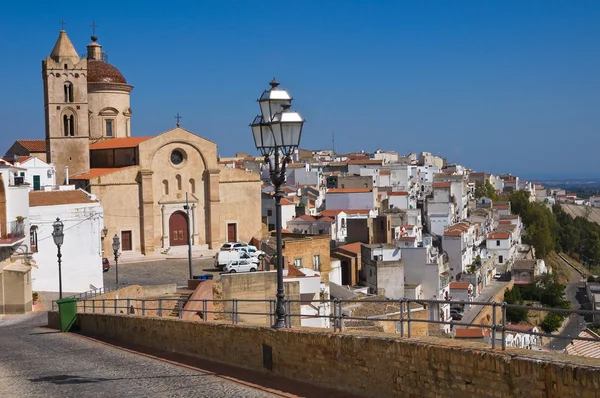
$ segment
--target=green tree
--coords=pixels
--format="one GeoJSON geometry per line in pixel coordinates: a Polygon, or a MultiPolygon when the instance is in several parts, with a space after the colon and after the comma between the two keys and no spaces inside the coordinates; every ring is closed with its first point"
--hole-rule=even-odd
{"type": "MultiPolygon", "coordinates": [[[[508,322],[514,323],[518,323],[526,321],[528,317],[528,310],[524,308],[520,308],[508,307],[506,310],[506,317],[508,322]]],[[[519,287],[504,291],[504,300],[507,304],[511,304],[522,305],[523,303],[520,292],[519,287]]]]}
{"type": "Polygon", "coordinates": [[[542,329],[545,333],[551,333],[559,329],[562,324],[564,317],[557,313],[551,312],[547,314],[547,315],[541,323],[540,325],[542,329]]]}
{"type": "Polygon", "coordinates": [[[496,200],[497,194],[496,196],[496,191],[494,187],[488,179],[486,177],[485,182],[485,188],[487,192],[487,195],[490,199],[495,200],[496,200]]]}
{"type": "Polygon", "coordinates": [[[477,181],[475,183],[475,191],[474,193],[476,198],[489,197],[488,194],[488,192],[484,183],[477,181]]]}

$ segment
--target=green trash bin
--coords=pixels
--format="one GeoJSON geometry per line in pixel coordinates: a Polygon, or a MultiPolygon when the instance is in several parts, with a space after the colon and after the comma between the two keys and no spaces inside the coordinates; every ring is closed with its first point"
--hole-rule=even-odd
{"type": "Polygon", "coordinates": [[[68,332],[75,325],[77,313],[77,298],[65,298],[57,300],[58,308],[59,308],[60,328],[61,332],[68,332]]]}

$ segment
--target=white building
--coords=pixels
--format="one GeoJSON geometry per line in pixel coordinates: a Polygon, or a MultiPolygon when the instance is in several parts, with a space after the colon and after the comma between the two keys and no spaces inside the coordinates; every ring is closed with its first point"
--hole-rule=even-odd
{"type": "Polygon", "coordinates": [[[61,248],[62,260],[62,292],[75,293],[103,287],[101,232],[104,226],[102,205],[93,195],[89,195],[85,191],[72,189],[56,191],[33,191],[29,193],[31,242],[31,247],[37,267],[32,270],[32,283],[34,291],[44,291],[57,292],[59,288],[57,257],[57,248],[52,238],[53,224],[58,217],[64,224],[64,241],[61,248]]]}
{"type": "Polygon", "coordinates": [[[375,209],[377,206],[376,189],[366,188],[329,188],[326,193],[326,209],[331,210],[375,209]]]}
{"type": "Polygon", "coordinates": [[[454,214],[456,205],[452,200],[450,192],[451,184],[448,182],[435,182],[433,185],[433,194],[427,198],[427,224],[430,233],[441,236],[448,227],[453,224],[455,219],[454,214]]]}
{"type": "MultiPolygon", "coordinates": [[[[275,220],[275,199],[273,195],[263,192],[261,196],[261,207],[263,220],[267,226],[269,231],[275,230],[276,221],[275,220]]],[[[285,198],[281,198],[282,224],[282,228],[287,230],[287,222],[293,219],[296,215],[296,208],[295,203],[285,198]]]]}
{"type": "Polygon", "coordinates": [[[23,169],[16,167],[5,162],[0,165],[0,248],[2,248],[2,260],[13,254],[16,249],[22,252],[29,252],[27,242],[29,235],[29,226],[30,222],[29,213],[29,185],[25,184],[18,178],[23,169]]]}
{"type": "Polygon", "coordinates": [[[416,197],[409,192],[405,191],[396,191],[394,192],[387,192],[389,208],[398,208],[402,210],[411,209],[417,209],[416,197]]]}
{"type": "Polygon", "coordinates": [[[490,256],[495,258],[495,265],[505,264],[510,261],[515,251],[515,247],[511,243],[511,238],[510,233],[506,232],[494,232],[487,235],[486,247],[490,256]]]}
{"type": "Polygon", "coordinates": [[[19,171],[19,177],[23,177],[25,183],[29,184],[30,190],[42,190],[45,188],[51,189],[56,186],[56,171],[53,165],[45,162],[36,157],[15,157],[15,166],[16,166],[25,170],[19,171]]]}
{"type": "Polygon", "coordinates": [[[329,287],[321,283],[320,275],[311,269],[303,268],[290,267],[289,270],[284,270],[284,283],[289,282],[299,282],[300,304],[300,324],[304,327],[313,327],[326,328],[330,327],[330,305],[327,299],[329,296],[329,287]]]}

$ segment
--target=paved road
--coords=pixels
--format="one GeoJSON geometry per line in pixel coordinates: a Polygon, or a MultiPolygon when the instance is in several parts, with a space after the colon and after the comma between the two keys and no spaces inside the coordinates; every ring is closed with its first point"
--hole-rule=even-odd
{"type": "MultiPolygon", "coordinates": [[[[584,317],[576,314],[572,314],[567,324],[560,334],[561,338],[554,338],[549,342],[548,347],[554,350],[564,350],[568,344],[572,341],[572,337],[577,336],[580,332],[586,328],[586,323],[584,317]]],[[[576,270],[569,266],[570,271],[569,280],[570,281],[565,288],[565,296],[571,303],[571,309],[580,309],[585,287],[585,283],[582,281],[581,276],[576,270]]]]}
{"type": "Polygon", "coordinates": [[[32,313],[25,315],[0,320],[0,396],[25,398],[32,397],[178,397],[275,397],[276,395],[206,373],[126,351],[72,334],[55,332],[42,327],[47,322],[46,313],[32,313]]]}
{"type": "MultiPolygon", "coordinates": [[[[478,297],[473,301],[482,302],[487,302],[494,296],[502,289],[506,286],[508,282],[505,282],[496,280],[492,280],[489,284],[484,287],[479,297],[478,297]]],[[[473,305],[470,309],[466,310],[462,319],[460,322],[462,322],[471,324],[474,320],[477,315],[483,310],[483,306],[473,305]]],[[[457,326],[457,328],[464,328],[468,326],[457,326]]]]}
{"type": "MultiPolygon", "coordinates": [[[[148,261],[125,264],[119,264],[119,283],[142,285],[151,285],[177,283],[179,286],[186,285],[189,274],[188,260],[184,259],[169,259],[165,260],[160,260],[148,261]]],[[[210,257],[206,258],[197,258],[193,259],[193,274],[213,274],[215,279],[219,278],[219,271],[214,268],[214,259],[210,257]]],[[[104,280],[105,286],[110,286],[115,284],[115,270],[114,261],[110,260],[110,270],[104,274],[104,280]]]]}

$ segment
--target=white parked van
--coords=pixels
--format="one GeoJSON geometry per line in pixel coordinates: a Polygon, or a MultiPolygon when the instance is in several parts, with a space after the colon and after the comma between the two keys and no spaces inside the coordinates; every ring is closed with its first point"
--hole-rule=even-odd
{"type": "Polygon", "coordinates": [[[238,251],[234,250],[230,251],[228,250],[218,251],[215,257],[215,268],[221,269],[225,266],[232,261],[247,260],[252,263],[258,265],[260,261],[257,257],[252,257],[247,253],[243,251],[238,251]]]}

